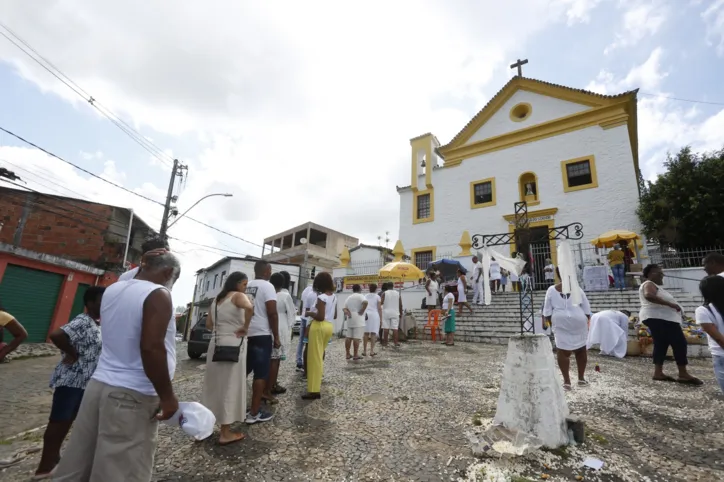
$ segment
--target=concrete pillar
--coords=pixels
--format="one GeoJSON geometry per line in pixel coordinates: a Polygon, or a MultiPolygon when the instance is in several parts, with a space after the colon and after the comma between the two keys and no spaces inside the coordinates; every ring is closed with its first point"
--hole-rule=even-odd
{"type": "Polygon", "coordinates": [[[494,423],[538,437],[546,447],[553,448],[568,444],[568,439],[566,419],[569,413],[562,386],[562,382],[555,363],[549,338],[544,335],[518,335],[510,337],[494,423]]]}

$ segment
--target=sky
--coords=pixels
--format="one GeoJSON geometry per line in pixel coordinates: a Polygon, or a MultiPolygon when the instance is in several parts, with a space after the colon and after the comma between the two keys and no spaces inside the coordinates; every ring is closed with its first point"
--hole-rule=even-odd
{"type": "MultiPolygon", "coordinates": [[[[205,194],[229,192],[233,198],[209,198],[188,214],[250,242],[241,241],[183,219],[170,229],[171,247],[182,259],[182,275],[173,292],[176,305],[191,302],[195,272],[227,254],[260,256],[262,239],[310,220],[373,244],[388,231],[392,246],[398,234],[399,200],[395,187],[409,184],[410,138],[431,131],[445,145],[515,73],[508,66],[519,58],[529,59],[523,76],[608,94],[639,88],[638,112],[640,163],[645,179],[655,179],[668,153],[690,144],[695,150],[720,149],[724,138],[724,0],[471,0],[366,2],[209,0],[205,2],[57,0],[6,0],[0,3],[0,21],[87,93],[164,152],[163,158],[177,158],[188,167],[188,178],[178,192],[178,208],[182,212],[205,194]]],[[[164,201],[171,169],[5,38],[0,35],[0,125],[75,164],[151,199],[164,201]]],[[[127,207],[158,229],[163,207],[105,183],[0,132],[0,166],[16,171],[33,189],[127,207]]]]}

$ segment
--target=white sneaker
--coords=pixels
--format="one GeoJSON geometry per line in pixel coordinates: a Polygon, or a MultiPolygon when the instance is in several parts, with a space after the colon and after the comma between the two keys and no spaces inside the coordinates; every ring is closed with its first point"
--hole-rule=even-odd
{"type": "Polygon", "coordinates": [[[249,412],[247,415],[245,422],[247,424],[253,424],[257,423],[266,422],[272,420],[274,416],[273,414],[265,412],[260,409],[256,415],[253,415],[249,412]]]}

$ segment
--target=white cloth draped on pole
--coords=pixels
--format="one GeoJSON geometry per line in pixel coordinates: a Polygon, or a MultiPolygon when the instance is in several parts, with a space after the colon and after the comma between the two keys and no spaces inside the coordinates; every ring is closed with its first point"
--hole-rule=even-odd
{"type": "Polygon", "coordinates": [[[580,305],[582,301],[580,293],[581,290],[578,282],[577,273],[574,256],[570,244],[568,240],[560,240],[557,248],[558,260],[558,268],[562,286],[562,294],[571,294],[571,303],[574,305],[580,305]]]}
{"type": "Polygon", "coordinates": [[[487,246],[483,246],[483,275],[484,301],[485,305],[490,305],[492,296],[490,285],[490,276],[489,271],[490,269],[491,257],[494,257],[501,267],[519,276],[521,273],[525,265],[525,261],[517,257],[513,258],[503,255],[499,252],[487,246]]]}

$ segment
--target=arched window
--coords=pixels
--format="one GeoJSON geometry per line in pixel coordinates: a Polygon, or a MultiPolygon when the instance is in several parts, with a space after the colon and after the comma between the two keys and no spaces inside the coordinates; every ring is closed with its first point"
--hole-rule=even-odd
{"type": "Polygon", "coordinates": [[[519,178],[519,195],[520,201],[526,201],[529,206],[540,204],[539,191],[539,187],[535,173],[531,172],[525,172],[519,178]]]}

